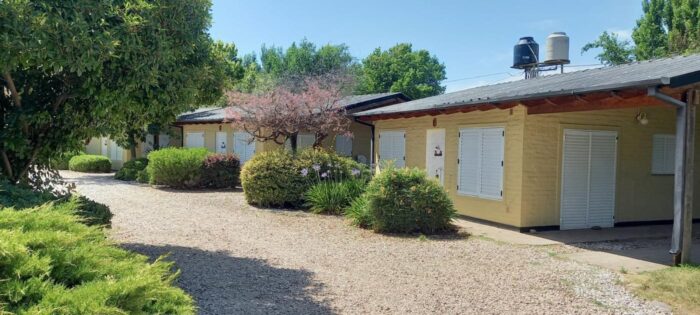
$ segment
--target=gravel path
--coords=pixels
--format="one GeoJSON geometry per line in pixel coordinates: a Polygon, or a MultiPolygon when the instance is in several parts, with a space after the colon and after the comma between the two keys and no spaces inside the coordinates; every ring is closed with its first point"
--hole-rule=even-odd
{"type": "Polygon", "coordinates": [[[248,206],[240,191],[206,191],[188,192],[167,190],[113,180],[110,175],[81,174],[64,172],[66,179],[76,183],[79,192],[97,201],[108,204],[114,213],[112,237],[126,247],[153,257],[168,253],[182,271],[178,284],[195,297],[201,314],[346,314],[420,314],[433,313],[462,314],[586,314],[595,313],[640,314],[664,313],[663,309],[634,297],[619,284],[619,275],[613,272],[553,257],[541,248],[513,246],[482,239],[459,236],[428,238],[384,236],[350,226],[340,217],[314,215],[302,212],[260,209],[248,206]]]}

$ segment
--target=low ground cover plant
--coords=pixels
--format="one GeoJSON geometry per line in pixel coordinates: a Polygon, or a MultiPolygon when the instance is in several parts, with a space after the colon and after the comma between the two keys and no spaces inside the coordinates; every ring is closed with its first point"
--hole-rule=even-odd
{"type": "Polygon", "coordinates": [[[445,190],[434,180],[428,178],[424,171],[416,168],[401,168],[387,167],[370,181],[364,194],[353,202],[351,206],[346,212],[351,219],[356,225],[369,227],[378,232],[397,233],[411,233],[418,232],[428,234],[450,229],[450,223],[455,214],[454,207],[445,190]]]}
{"type": "Polygon", "coordinates": [[[55,209],[56,205],[49,203],[23,212],[8,208],[0,210],[0,278],[0,309],[5,312],[22,314],[194,314],[193,300],[180,289],[172,285],[175,275],[171,271],[172,264],[159,260],[149,264],[147,257],[129,252],[112,245],[106,238],[102,230],[82,224],[77,216],[55,209]]]}
{"type": "Polygon", "coordinates": [[[73,156],[69,161],[68,166],[69,170],[74,171],[80,172],[95,173],[105,173],[111,171],[111,163],[110,159],[104,156],[98,155],[93,155],[84,154],[80,155],[73,156]]]}
{"type": "Polygon", "coordinates": [[[641,296],[648,299],[661,301],[667,303],[672,306],[676,312],[683,314],[696,314],[700,313],[700,265],[685,265],[677,267],[672,267],[650,272],[626,276],[631,282],[633,289],[641,296]]]}
{"type": "Polygon", "coordinates": [[[115,179],[127,181],[131,181],[148,182],[147,178],[148,180],[146,168],[148,164],[148,158],[139,158],[125,162],[121,169],[115,173],[115,179]]]}

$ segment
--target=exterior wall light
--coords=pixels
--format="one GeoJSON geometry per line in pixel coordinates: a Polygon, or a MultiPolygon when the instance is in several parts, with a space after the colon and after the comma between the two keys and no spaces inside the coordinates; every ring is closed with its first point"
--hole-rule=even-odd
{"type": "Polygon", "coordinates": [[[647,125],[649,122],[648,118],[646,113],[641,111],[637,114],[636,119],[640,125],[647,125]]]}

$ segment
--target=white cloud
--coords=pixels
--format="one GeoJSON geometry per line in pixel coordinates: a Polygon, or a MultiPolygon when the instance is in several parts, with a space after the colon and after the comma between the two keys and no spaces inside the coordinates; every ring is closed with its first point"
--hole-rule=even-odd
{"type": "Polygon", "coordinates": [[[630,29],[608,29],[607,32],[613,34],[617,35],[620,39],[625,40],[631,41],[632,39],[632,30],[630,29]]]}

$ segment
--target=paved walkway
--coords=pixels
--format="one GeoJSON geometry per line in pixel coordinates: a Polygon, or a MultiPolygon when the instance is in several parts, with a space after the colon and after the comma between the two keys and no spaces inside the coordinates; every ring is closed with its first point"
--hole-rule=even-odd
{"type": "Polygon", "coordinates": [[[153,257],[168,254],[182,272],[178,284],[195,298],[201,314],[434,314],[525,314],[662,313],[667,311],[655,304],[639,300],[619,285],[620,275],[612,271],[554,257],[543,247],[507,244],[462,235],[422,238],[415,236],[387,236],[352,227],[342,217],[315,215],[304,212],[260,209],[247,206],[240,191],[175,191],[116,181],[109,175],[89,175],[67,172],[63,175],[77,184],[78,191],[86,196],[109,205],[114,213],[111,237],[126,247],[153,257]]]}
{"type": "MultiPolygon", "coordinates": [[[[563,257],[567,257],[577,261],[596,265],[617,271],[622,270],[633,272],[641,272],[655,270],[668,267],[671,262],[671,256],[668,252],[670,247],[671,225],[660,225],[616,228],[596,230],[583,230],[553,231],[530,233],[523,233],[482,223],[464,220],[457,220],[457,224],[473,235],[477,235],[505,243],[523,245],[546,246],[563,257]]],[[[694,224],[694,243],[692,251],[693,262],[700,262],[700,224],[694,224]]]]}

